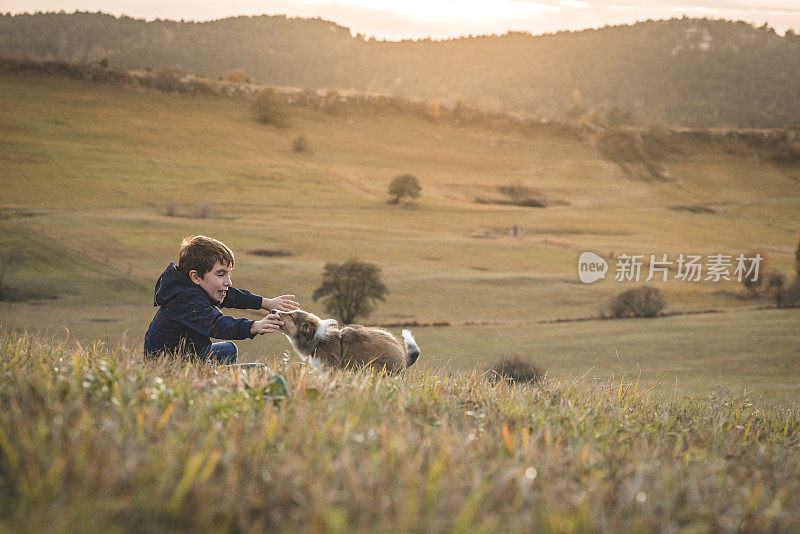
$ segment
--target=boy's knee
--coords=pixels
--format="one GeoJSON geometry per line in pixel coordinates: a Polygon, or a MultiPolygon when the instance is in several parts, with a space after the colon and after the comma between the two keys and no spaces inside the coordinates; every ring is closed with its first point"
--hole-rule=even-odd
{"type": "Polygon", "coordinates": [[[226,363],[237,363],[238,361],[238,349],[237,345],[232,342],[228,342],[230,345],[231,352],[230,361],[226,363]]]}
{"type": "Polygon", "coordinates": [[[224,342],[214,343],[211,348],[210,354],[207,359],[209,363],[220,365],[224,365],[237,363],[238,359],[238,347],[233,342],[228,341],[224,342]]]}

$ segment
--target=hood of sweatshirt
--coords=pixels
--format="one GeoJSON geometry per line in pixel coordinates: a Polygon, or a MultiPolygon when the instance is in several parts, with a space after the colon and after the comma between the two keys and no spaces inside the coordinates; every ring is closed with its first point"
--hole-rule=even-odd
{"type": "Polygon", "coordinates": [[[177,297],[181,294],[185,294],[188,291],[195,291],[199,290],[205,293],[199,286],[191,281],[188,277],[178,270],[174,262],[169,265],[156,282],[154,294],[154,306],[161,306],[177,297]]]}

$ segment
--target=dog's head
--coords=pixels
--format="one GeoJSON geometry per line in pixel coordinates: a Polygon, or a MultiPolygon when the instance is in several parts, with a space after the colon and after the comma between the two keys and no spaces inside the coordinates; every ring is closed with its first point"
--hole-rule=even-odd
{"type": "Polygon", "coordinates": [[[307,346],[314,340],[324,340],[327,336],[327,331],[329,327],[338,325],[336,321],[332,319],[323,320],[314,314],[300,309],[287,312],[280,312],[276,310],[272,310],[272,314],[278,315],[284,324],[280,327],[280,331],[286,335],[293,343],[296,347],[301,348],[307,346]]]}

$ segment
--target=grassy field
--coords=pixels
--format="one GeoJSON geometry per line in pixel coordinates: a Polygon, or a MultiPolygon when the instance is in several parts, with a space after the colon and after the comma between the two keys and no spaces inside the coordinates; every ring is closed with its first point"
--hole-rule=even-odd
{"type": "MultiPolygon", "coordinates": [[[[414,329],[423,352],[422,368],[444,372],[483,368],[506,354],[532,358],[554,375],[579,376],[588,371],[604,376],[640,373],[682,393],[706,393],[720,384],[781,400],[800,400],[799,310],[763,310],[769,299],[747,299],[737,283],[658,283],[672,313],[718,309],[720,313],[641,320],[546,323],[553,320],[596,317],[605,300],[631,285],[608,280],[588,286],[577,281],[577,256],[584,249],[603,254],[738,254],[760,249],[768,256],[769,268],[791,272],[800,216],[800,168],[773,163],[746,146],[690,143],[660,162],[671,181],[645,181],[626,174],[590,143],[559,135],[438,122],[398,111],[334,114],[293,106],[289,128],[277,129],[254,123],[245,103],[213,97],[193,97],[28,75],[0,74],[0,95],[13,105],[0,107],[0,249],[25,249],[26,262],[8,278],[14,302],[0,302],[0,325],[6,330],[54,335],[67,329],[75,339],[139,343],[152,315],[152,286],[185,235],[203,233],[222,239],[238,253],[234,284],[269,296],[295,292],[307,310],[324,313],[311,299],[325,263],[354,257],[379,264],[391,294],[368,321],[375,323],[448,321],[452,327],[414,329]],[[499,187],[516,184],[532,188],[552,206],[538,209],[475,203],[476,198],[497,197],[499,187]],[[418,176],[424,190],[418,202],[401,206],[386,204],[388,181],[404,172],[418,176]],[[214,217],[166,216],[171,203],[187,216],[197,207],[213,205],[214,217]],[[290,147],[301,133],[309,139],[312,152],[297,154],[290,147]],[[251,252],[265,249],[290,251],[288,258],[265,258],[251,252]],[[526,229],[520,237],[508,235],[513,224],[526,229]]],[[[266,336],[240,346],[246,360],[271,360],[289,347],[280,336],[266,336]]]]}
{"type": "Polygon", "coordinates": [[[86,347],[61,339],[0,333],[0,530],[62,532],[220,532],[728,532],[796,532],[800,526],[800,416],[796,407],[789,409],[717,389],[704,396],[661,395],[629,375],[610,382],[594,376],[551,378],[536,386],[493,384],[480,374],[457,374],[412,368],[397,377],[341,371],[322,375],[295,359],[269,361],[267,371],[245,373],[207,366],[148,362],[127,345],[96,343],[86,347]],[[272,373],[286,381],[283,390],[272,373]]]}

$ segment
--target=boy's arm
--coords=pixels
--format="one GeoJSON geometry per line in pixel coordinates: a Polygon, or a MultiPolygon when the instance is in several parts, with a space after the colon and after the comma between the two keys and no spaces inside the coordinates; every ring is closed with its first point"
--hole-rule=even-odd
{"type": "Polygon", "coordinates": [[[199,295],[190,299],[175,299],[183,302],[175,302],[165,311],[170,318],[199,333],[203,336],[229,340],[234,339],[244,339],[253,338],[256,334],[251,332],[254,321],[246,319],[237,319],[224,315],[215,307],[210,304],[205,296],[199,295]]]}
{"type": "Polygon", "coordinates": [[[220,305],[222,307],[242,309],[261,309],[264,298],[245,290],[241,290],[229,285],[225,298],[220,305]]]}

